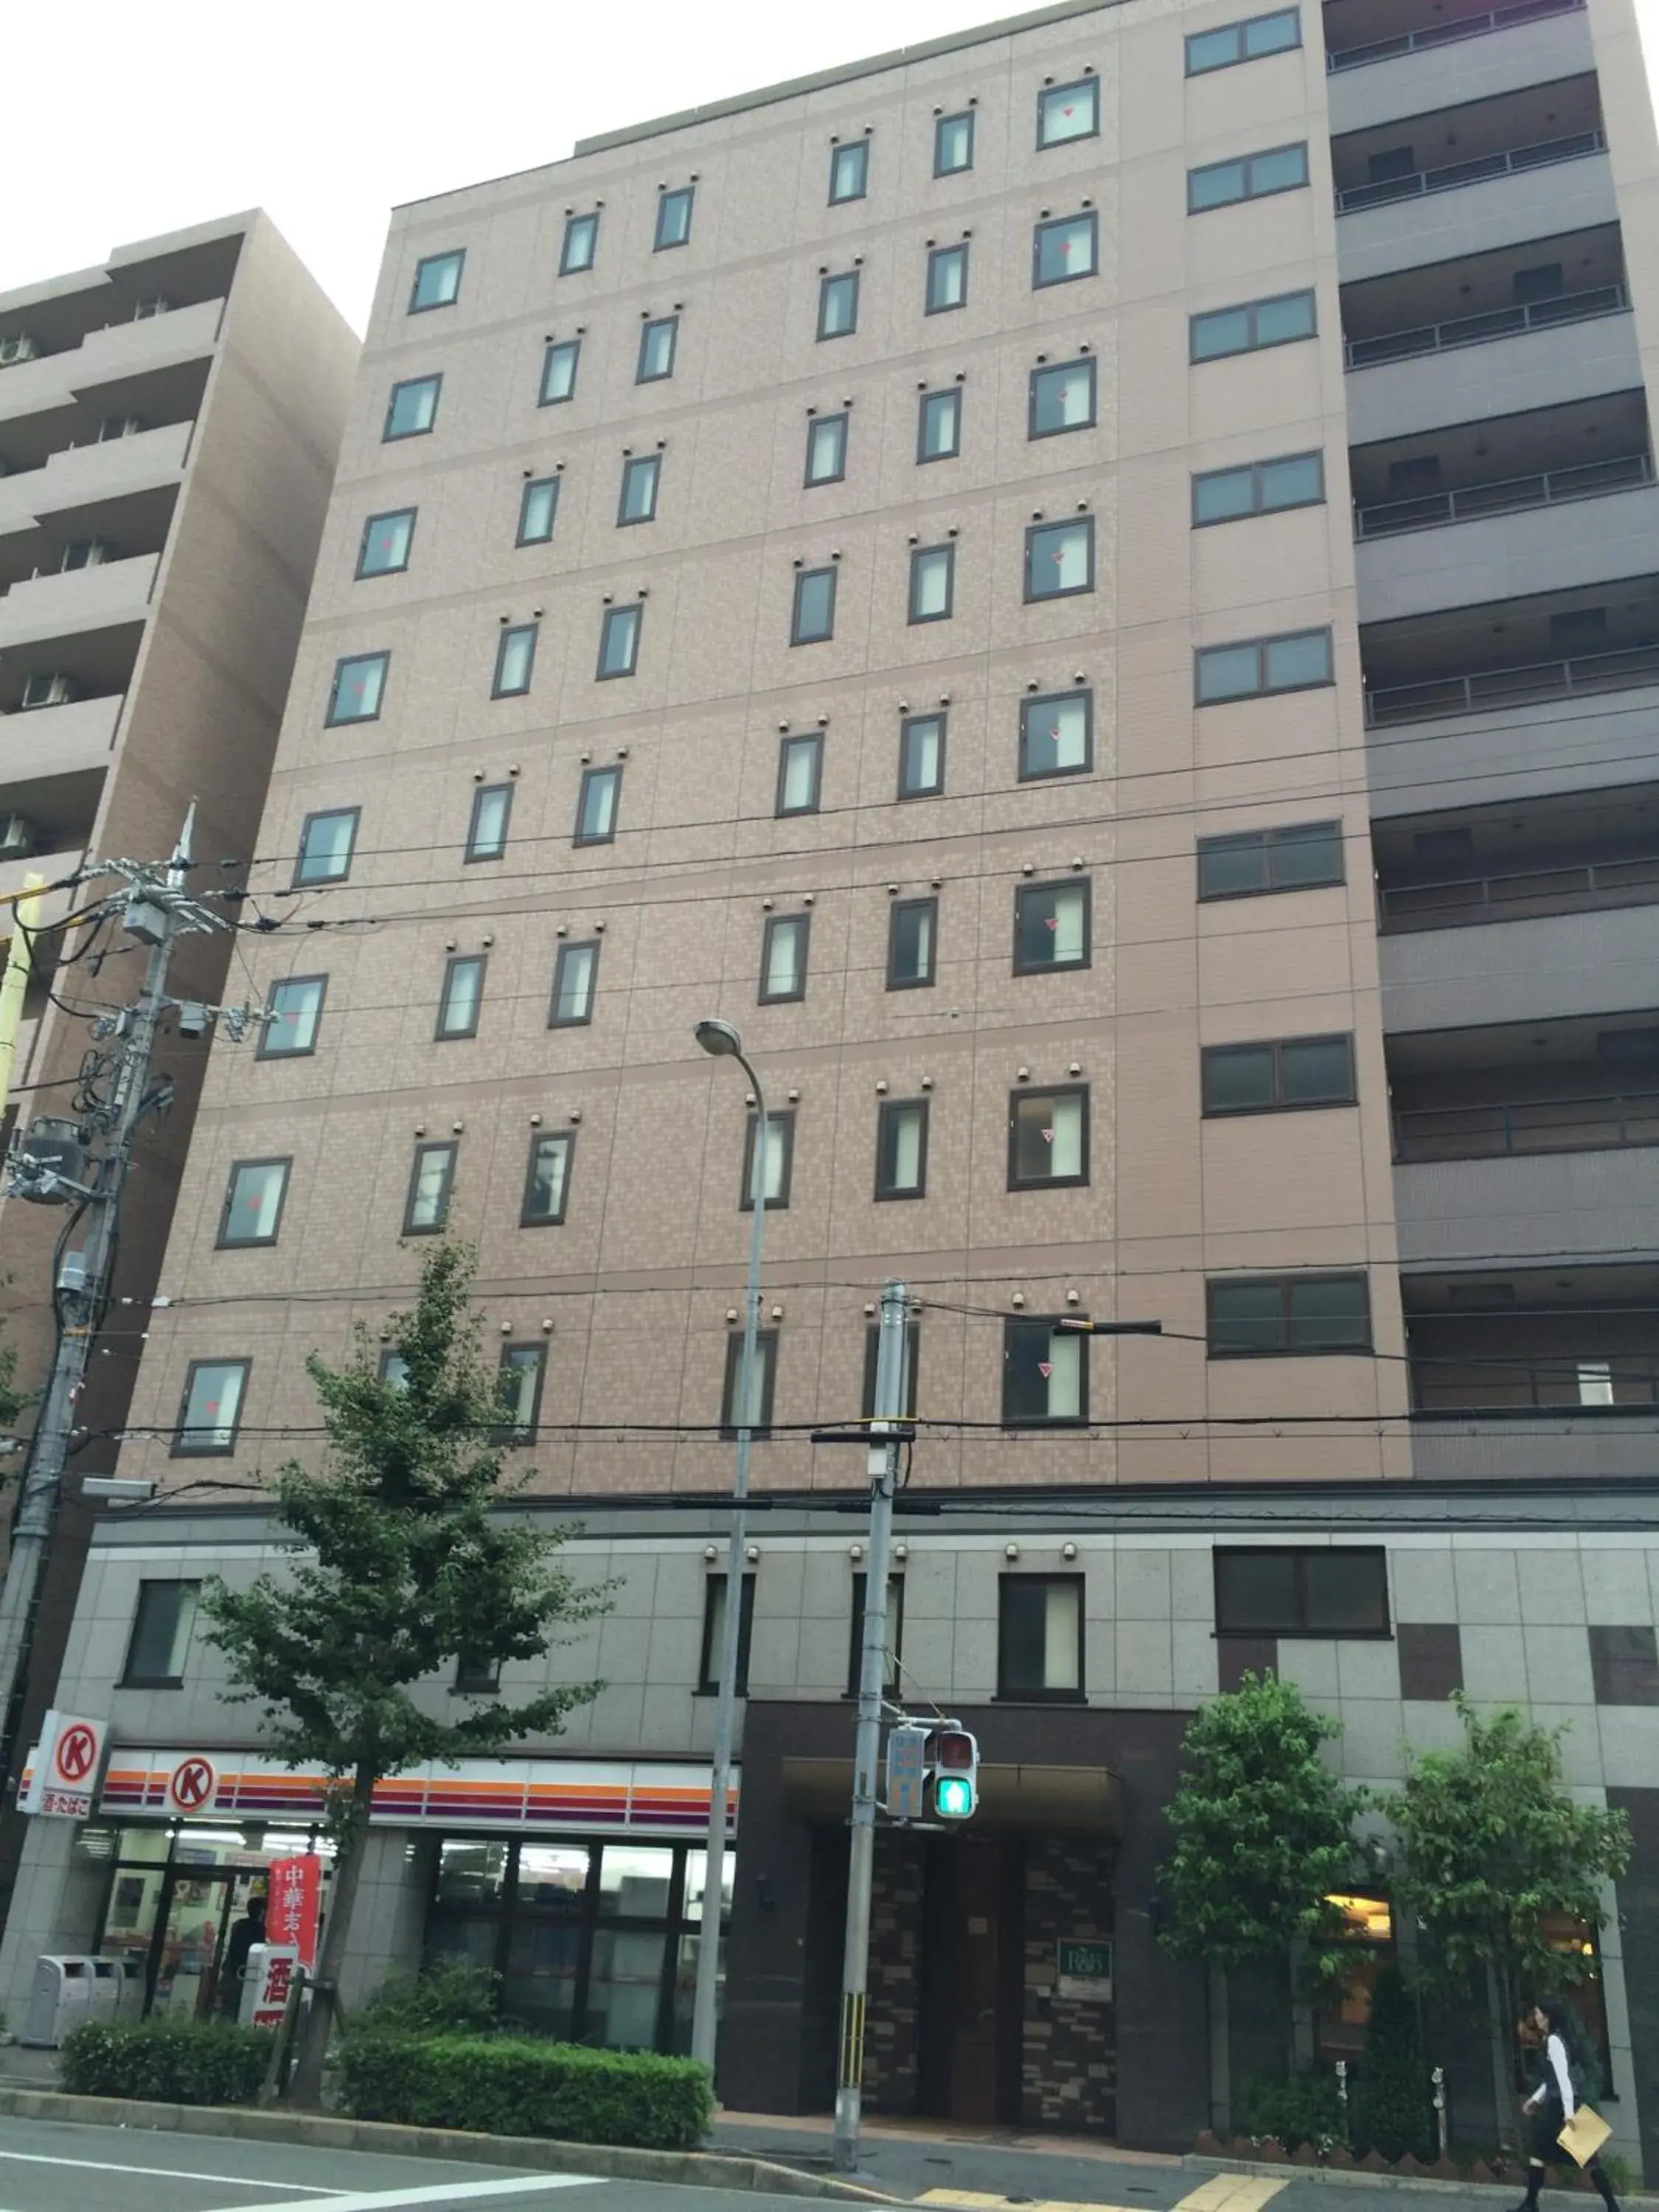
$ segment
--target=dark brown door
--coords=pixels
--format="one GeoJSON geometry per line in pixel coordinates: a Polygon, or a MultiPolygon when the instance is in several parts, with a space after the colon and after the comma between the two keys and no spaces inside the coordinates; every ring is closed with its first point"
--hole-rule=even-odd
{"type": "Polygon", "coordinates": [[[999,2077],[997,2022],[1002,1856],[996,1843],[964,1840],[959,1844],[954,1938],[956,1961],[953,2016],[949,2070],[949,2117],[964,2121],[993,2122],[998,2118],[999,2077]]]}

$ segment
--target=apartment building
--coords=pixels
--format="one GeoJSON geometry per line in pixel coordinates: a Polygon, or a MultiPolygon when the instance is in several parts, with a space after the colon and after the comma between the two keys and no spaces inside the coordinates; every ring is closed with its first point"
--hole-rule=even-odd
{"type": "MultiPolygon", "coordinates": [[[[1587,2014],[1607,2049],[1620,2146],[1659,2173],[1659,1755],[1654,1352],[1659,1229],[1645,1191],[1659,1055],[1652,974],[1659,556],[1647,392],[1659,295],[1650,216],[1659,161],[1633,22],[1623,0],[1163,5],[1062,6],[582,144],[569,161],[397,211],[273,775],[253,884],[280,926],[247,949],[272,1019],[257,1053],[214,1052],[119,1464],[157,1500],[100,1522],[72,1692],[117,1732],[99,1821],[36,1824],[0,1978],[16,1989],[38,1949],[101,1943],[139,1962],[153,2006],[210,2004],[225,1930],[250,1883],[316,1819],[316,1779],[276,1770],[191,1626],[197,1583],[276,1557],[254,1486],[316,1436],[303,1356],[384,1328],[435,1232],[471,1238],[532,1509],[579,1521],[578,1564],[618,1583],[611,1613],[546,1665],[608,1685],[561,1740],[387,1789],[352,1972],[359,1988],[426,1946],[495,1962],[514,2012],[593,2041],[686,2045],[733,1417],[758,1420],[744,1722],[720,2087],[748,2109],[821,2108],[830,2095],[860,1557],[846,1461],[807,1432],[867,1409],[878,1284],[911,1286],[917,1441],[894,1589],[898,1692],[962,1715],[985,1749],[985,1813],[965,1837],[880,1838],[867,2093],[878,2107],[1063,2124],[1183,2148],[1285,2023],[1160,1954],[1155,1881],[1187,1719],[1246,1668],[1277,1664],[1342,1719],[1346,1771],[1384,1784],[1450,1730],[1453,1688],[1564,1722],[1573,1784],[1628,1808],[1639,1847],[1600,1942],[1587,2014]],[[761,1401],[739,1408],[736,1343],[755,1103],[691,1038],[708,1014],[738,1023],[771,1111],[761,1401]],[[1110,1944],[1109,1989],[1060,1987],[1065,1943],[1110,1944]],[[1075,1313],[1163,1322],[1160,1340],[1060,1334],[1075,1313]]],[[[1354,1986],[1308,2031],[1326,2057],[1362,2053],[1368,1970],[1396,1943],[1385,1871],[1352,1910],[1354,1986]]],[[[1490,2133],[1490,2090],[1446,2033],[1454,2128],[1490,2133]]]]}

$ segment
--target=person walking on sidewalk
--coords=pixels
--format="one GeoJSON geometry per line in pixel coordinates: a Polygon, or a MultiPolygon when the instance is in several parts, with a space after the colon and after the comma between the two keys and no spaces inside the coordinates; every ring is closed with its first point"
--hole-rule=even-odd
{"type": "MultiPolygon", "coordinates": [[[[1540,2000],[1523,2016],[1521,2027],[1534,2035],[1543,2059],[1543,2078],[1522,2108],[1530,2120],[1527,2194],[1515,2212],[1538,2212],[1539,2197],[1548,2165],[1571,2163],[1558,2141],[1562,2129],[1573,2117],[1583,2095],[1595,2085],[1591,2076],[1597,2071],[1575,2016],[1560,1999],[1551,1997],[1540,2000]]],[[[1600,2194],[1608,2212],[1620,2212],[1618,2201],[1599,2156],[1592,2157],[1583,2169],[1600,2194]]]]}

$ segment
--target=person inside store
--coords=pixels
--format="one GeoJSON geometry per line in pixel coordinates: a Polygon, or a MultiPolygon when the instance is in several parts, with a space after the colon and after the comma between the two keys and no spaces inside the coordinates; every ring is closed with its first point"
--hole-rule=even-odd
{"type": "Polygon", "coordinates": [[[266,1897],[261,1893],[249,1897],[245,1914],[234,1923],[228,1936],[219,1977],[218,2008],[224,2016],[234,2020],[240,2012],[245,1978],[252,1948],[265,1940],[266,1897]]]}

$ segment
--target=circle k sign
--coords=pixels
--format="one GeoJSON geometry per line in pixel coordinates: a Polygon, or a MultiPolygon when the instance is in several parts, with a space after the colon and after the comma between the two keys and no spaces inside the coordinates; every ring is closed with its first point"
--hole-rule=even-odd
{"type": "Polygon", "coordinates": [[[69,1786],[85,1785],[98,1759],[98,1740],[96,1731],[86,1723],[76,1722],[63,1730],[58,1739],[54,1753],[55,1779],[69,1786]]]}
{"type": "Polygon", "coordinates": [[[214,1763],[202,1755],[191,1755],[180,1761],[170,1775],[167,1786],[168,1802],[182,1813],[192,1813],[210,1807],[216,1793],[218,1778],[214,1763]]]}

